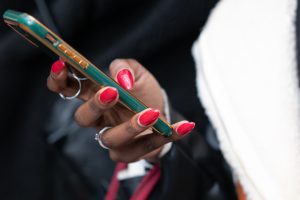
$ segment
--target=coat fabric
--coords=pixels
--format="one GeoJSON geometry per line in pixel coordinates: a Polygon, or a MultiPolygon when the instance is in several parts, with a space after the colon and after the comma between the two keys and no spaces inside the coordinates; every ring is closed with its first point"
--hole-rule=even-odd
{"type": "Polygon", "coordinates": [[[296,40],[297,36],[296,26],[300,23],[296,20],[297,0],[262,0],[237,1],[231,0],[223,0],[213,10],[200,36],[194,45],[193,50],[197,68],[197,84],[200,98],[213,125],[216,129],[222,151],[233,170],[237,179],[241,182],[249,200],[271,199],[278,200],[300,199],[300,129],[299,122],[300,110],[299,81],[297,63],[296,40]]]}

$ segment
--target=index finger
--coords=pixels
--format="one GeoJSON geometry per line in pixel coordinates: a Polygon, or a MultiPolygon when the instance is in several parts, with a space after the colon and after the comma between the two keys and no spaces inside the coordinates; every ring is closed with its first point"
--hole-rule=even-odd
{"type": "MultiPolygon", "coordinates": [[[[67,67],[66,63],[61,60],[57,60],[52,64],[51,71],[48,77],[47,82],[47,87],[52,91],[57,93],[61,93],[65,96],[73,96],[79,89],[79,85],[78,81],[73,78],[69,75],[68,67],[67,67]]],[[[93,83],[89,80],[84,80],[82,81],[81,82],[81,92],[80,90],[79,98],[86,101],[87,100],[91,98],[96,92],[99,88],[100,87],[93,83]]]]}

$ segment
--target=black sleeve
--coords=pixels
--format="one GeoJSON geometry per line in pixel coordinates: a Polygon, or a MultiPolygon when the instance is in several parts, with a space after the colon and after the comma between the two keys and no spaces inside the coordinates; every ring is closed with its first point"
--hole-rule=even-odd
{"type": "MultiPolygon", "coordinates": [[[[235,191],[232,182],[230,171],[224,160],[220,151],[212,148],[201,134],[197,133],[197,130],[195,130],[180,141],[173,143],[171,150],[161,159],[161,177],[159,182],[154,190],[150,199],[186,199],[190,200],[195,199],[229,199],[231,200],[236,199],[235,191]]],[[[183,117],[171,110],[172,123],[183,119],[183,117]]]]}

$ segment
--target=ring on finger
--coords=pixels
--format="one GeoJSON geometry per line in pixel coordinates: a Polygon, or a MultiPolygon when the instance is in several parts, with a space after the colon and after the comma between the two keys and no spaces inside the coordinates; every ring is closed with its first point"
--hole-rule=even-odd
{"type": "Polygon", "coordinates": [[[82,87],[81,81],[84,80],[86,80],[86,78],[80,78],[73,73],[71,73],[71,75],[78,83],[78,91],[72,96],[66,96],[61,93],[59,93],[59,95],[62,99],[67,100],[71,100],[76,98],[80,95],[82,87]]]}
{"type": "Polygon", "coordinates": [[[104,128],[99,131],[99,132],[95,134],[95,140],[97,140],[98,141],[100,146],[105,149],[110,149],[104,145],[101,139],[101,135],[108,130],[112,128],[113,127],[104,127],[104,128]]]}

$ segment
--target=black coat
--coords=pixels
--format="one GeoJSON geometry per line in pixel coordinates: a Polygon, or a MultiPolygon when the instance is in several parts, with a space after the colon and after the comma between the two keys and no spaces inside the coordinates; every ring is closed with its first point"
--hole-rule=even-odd
{"type": "MultiPolygon", "coordinates": [[[[166,90],[171,102],[177,110],[190,120],[197,121],[197,131],[204,134],[195,133],[174,145],[171,151],[162,160],[162,177],[152,194],[150,199],[204,199],[219,195],[222,189],[221,199],[235,199],[230,176],[219,150],[211,148],[204,139],[208,122],[196,96],[194,63],[191,54],[191,45],[198,35],[215,1],[182,0],[122,1],[104,0],[100,1],[84,0],[69,1],[65,0],[47,2],[51,17],[47,18],[42,7],[38,9],[34,1],[8,1],[2,0],[0,6],[0,13],[7,9],[14,9],[32,14],[52,28],[58,31],[62,38],[72,45],[98,66],[106,68],[114,58],[134,58],[138,60],[152,72],[166,90]]],[[[1,101],[2,125],[0,149],[1,160],[0,171],[0,199],[73,199],[101,199],[110,179],[114,164],[108,157],[107,152],[99,148],[97,143],[93,141],[94,130],[79,128],[72,120],[72,112],[80,102],[76,101],[62,102],[57,95],[49,92],[46,87],[46,81],[52,60],[6,27],[4,23],[0,23],[0,77],[1,101]]],[[[176,119],[178,115],[172,115],[176,119]]]]}

